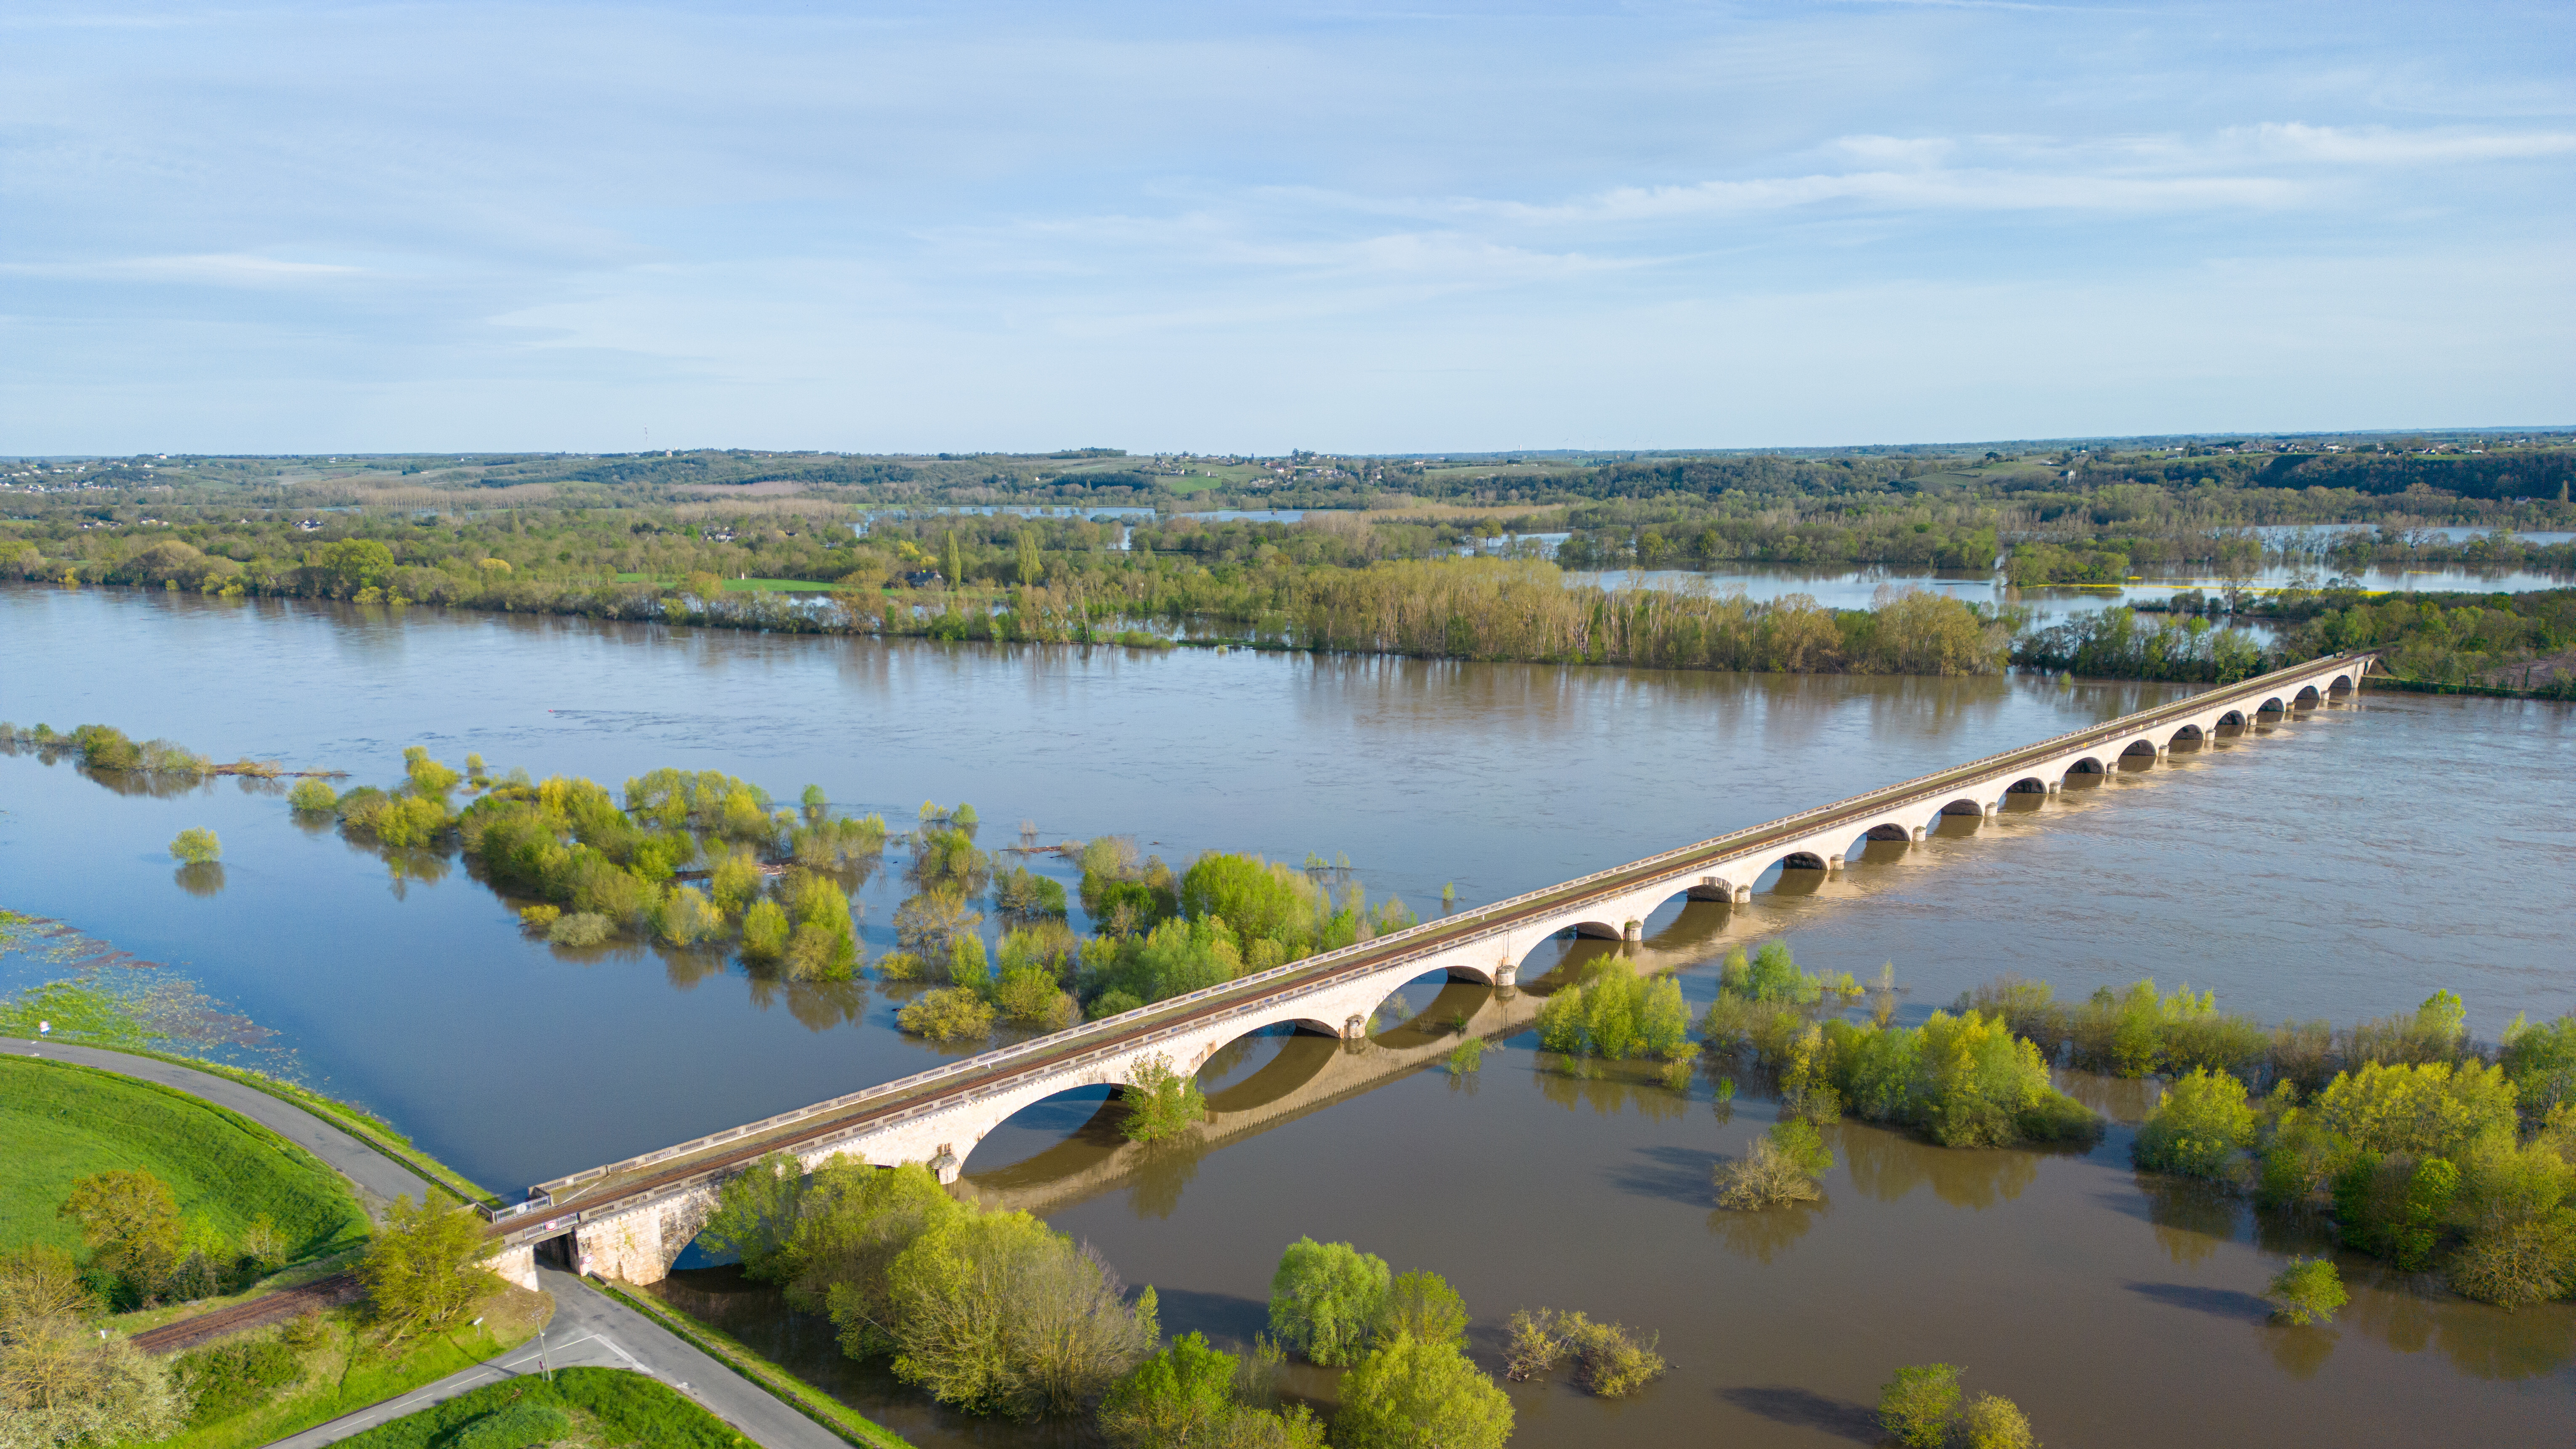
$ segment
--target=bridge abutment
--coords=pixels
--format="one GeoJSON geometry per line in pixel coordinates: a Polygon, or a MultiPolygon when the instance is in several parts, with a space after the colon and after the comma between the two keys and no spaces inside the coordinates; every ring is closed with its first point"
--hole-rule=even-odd
{"type": "Polygon", "coordinates": [[[535,1265],[534,1244],[519,1244],[505,1247],[498,1253],[479,1265],[511,1285],[533,1292],[540,1290],[535,1265]]]}

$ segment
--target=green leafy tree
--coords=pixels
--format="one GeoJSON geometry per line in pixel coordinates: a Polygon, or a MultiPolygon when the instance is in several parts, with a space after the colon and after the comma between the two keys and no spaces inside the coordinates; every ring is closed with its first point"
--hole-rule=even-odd
{"type": "Polygon", "coordinates": [[[1206,1116],[1205,1098],[1195,1079],[1176,1072],[1167,1056],[1155,1056],[1140,1064],[1131,1075],[1126,1094],[1122,1132],[1131,1140],[1142,1142],[1164,1141],[1177,1136],[1206,1116]]]}
{"type": "Polygon", "coordinates": [[[1438,1274],[1425,1270],[1415,1270],[1394,1276],[1373,1326],[1373,1335],[1381,1340],[1402,1332],[1423,1343],[1452,1343],[1464,1346],[1469,1316],[1462,1299],[1438,1274]]]}
{"type": "Polygon", "coordinates": [[[183,1229],[174,1194],[166,1182],[146,1170],[116,1169],[79,1178],[57,1215],[76,1222],[84,1244],[95,1251],[94,1263],[111,1273],[129,1276],[148,1288],[178,1257],[183,1229]]]}
{"type": "Polygon", "coordinates": [[[220,843],[214,832],[203,828],[191,827],[180,832],[171,844],[170,851],[173,857],[188,865],[208,864],[217,860],[221,857],[220,843]]]}
{"type": "Polygon", "coordinates": [[[1342,1407],[1333,1422],[1332,1441],[1340,1449],[1500,1449],[1513,1431],[1514,1413],[1510,1398],[1453,1343],[1423,1343],[1401,1333],[1379,1346],[1341,1381],[1342,1407]]]}
{"type": "Polygon", "coordinates": [[[1361,1252],[1349,1243],[1322,1244],[1303,1237],[1286,1249],[1273,1278],[1269,1303],[1270,1330],[1282,1343],[1326,1368],[1354,1363],[1381,1312],[1390,1286],[1390,1270],[1382,1258],[1361,1252]]]}
{"type": "Polygon", "coordinates": [[[712,1252],[737,1254],[747,1275],[760,1280],[770,1275],[797,1227],[798,1211],[805,1194],[803,1169],[795,1155],[782,1151],[769,1153],[723,1184],[716,1209],[700,1232],[699,1239],[712,1252]]]}
{"type": "Polygon", "coordinates": [[[2514,1087],[2499,1067],[2473,1063],[2430,1062],[2390,1066],[2372,1062],[2351,1073],[2339,1074],[2320,1096],[2316,1107],[2324,1125],[2366,1152],[2427,1156],[2447,1154],[2488,1131],[2516,1126],[2514,1087]]]}
{"type": "Polygon", "coordinates": [[[775,961],[784,953],[793,927],[784,908],[775,900],[764,898],[752,903],[744,914],[741,951],[746,960],[775,961]]]}
{"type": "Polygon", "coordinates": [[[1173,1449],[1216,1444],[1236,1409],[1233,1394],[1239,1364],[1234,1356],[1211,1348],[1201,1333],[1185,1333],[1116,1382],[1102,1401],[1099,1422],[1105,1438],[1120,1449],[1173,1449]]]}
{"type": "Polygon", "coordinates": [[[2025,1414],[2010,1400],[1994,1394],[1980,1394],[1964,1408],[1959,1417],[1959,1433],[1967,1449],[2041,1449],[2025,1414]]]}
{"type": "Polygon", "coordinates": [[[2197,1067],[2171,1083],[2154,1112],[2141,1127],[2132,1155],[2140,1168],[2208,1178],[2225,1176],[2239,1151],[2252,1143],[2256,1120],[2243,1083],[2231,1075],[2215,1075],[2197,1067]]]}
{"type": "Polygon", "coordinates": [[[2499,1066],[2515,1088],[2518,1107],[2538,1120],[2562,1103],[2576,1100],[2576,1013],[2568,1013],[2550,1023],[2534,1026],[2518,1015],[2503,1035],[2499,1066]]]}
{"type": "Polygon", "coordinates": [[[1883,1387],[1878,1408],[1879,1423],[1890,1435],[1911,1449],[1939,1449],[1947,1441],[1961,1401],[1960,1368],[1952,1364],[1899,1367],[1893,1379],[1883,1387]]]}
{"type": "Polygon", "coordinates": [[[288,798],[291,809],[298,814],[309,815],[329,814],[336,810],[337,795],[328,784],[317,778],[300,779],[290,790],[288,798]]]}
{"type": "Polygon", "coordinates": [[[2334,1263],[2328,1258],[2294,1258],[2272,1280],[2266,1296],[2273,1305],[2275,1318],[2298,1327],[2331,1322],[2334,1316],[2350,1299],[2334,1263]]]}
{"type": "Polygon", "coordinates": [[[1158,1335],[1150,1288],[1131,1307],[1100,1260],[1023,1212],[992,1212],[950,1217],[928,1228],[896,1259],[889,1276],[898,1376],[928,1389],[939,1401],[972,1411],[1022,1416],[1066,1413],[1097,1397],[1151,1349],[1158,1335]]]}
{"type": "Polygon", "coordinates": [[[388,1210],[385,1224],[369,1245],[357,1271],[367,1289],[374,1313],[391,1340],[444,1331],[467,1318],[473,1307],[498,1286],[496,1279],[472,1266],[489,1251],[480,1216],[460,1204],[439,1205],[398,1196],[388,1210]]]}

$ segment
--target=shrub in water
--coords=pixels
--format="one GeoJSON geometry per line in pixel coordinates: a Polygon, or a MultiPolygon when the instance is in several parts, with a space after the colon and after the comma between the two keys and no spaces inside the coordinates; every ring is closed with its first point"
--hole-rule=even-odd
{"type": "Polygon", "coordinates": [[[588,912],[578,912],[559,916],[548,926],[548,940],[556,945],[584,948],[604,944],[614,933],[614,925],[607,916],[588,912]]]}
{"type": "Polygon", "coordinates": [[[2026,1417],[2011,1400],[1992,1394],[1980,1394],[1959,1416],[1959,1431],[1968,1449],[2040,1449],[2026,1417]]]}
{"type": "Polygon", "coordinates": [[[2230,1170],[2237,1152],[2253,1141],[2254,1115],[2241,1080],[2196,1068],[2172,1083],[2154,1112],[2142,1126],[2133,1149],[2133,1159],[2140,1168],[2208,1178],[2221,1178],[2230,1170]]]}
{"type": "Polygon", "coordinates": [[[1893,1380],[1883,1387],[1878,1412],[1879,1423],[1899,1442],[1913,1449],[1942,1449],[1960,1405],[1960,1367],[1945,1364],[1899,1367],[1893,1380]]]}
{"type": "Polygon", "coordinates": [[[204,864],[220,859],[221,849],[217,836],[210,830],[192,827],[184,830],[173,840],[170,850],[173,857],[187,864],[204,864]]]}
{"type": "Polygon", "coordinates": [[[2267,1296],[2274,1306],[2274,1317],[2297,1326],[2331,1322],[2335,1313],[2349,1301],[2335,1264],[2326,1259],[2295,1258],[2272,1280],[2267,1296]]]}
{"type": "Polygon", "coordinates": [[[956,1041],[988,1036],[992,1030],[995,1017],[994,1009],[973,992],[954,987],[929,991],[900,1009],[896,1019],[901,1030],[936,1041],[956,1041]]]}

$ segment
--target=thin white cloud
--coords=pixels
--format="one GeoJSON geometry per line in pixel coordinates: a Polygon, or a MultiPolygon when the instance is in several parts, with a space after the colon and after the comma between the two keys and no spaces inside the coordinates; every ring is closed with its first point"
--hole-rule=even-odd
{"type": "Polygon", "coordinates": [[[2576,132],[2485,132],[2451,129],[2407,131],[2383,127],[2344,128],[2287,122],[2232,129],[2222,134],[2222,143],[2269,157],[2353,165],[2416,165],[2538,158],[2576,153],[2576,132]]]}
{"type": "Polygon", "coordinates": [[[2222,208],[2271,208],[2293,203],[2303,189],[2297,182],[2265,177],[2146,178],[1973,169],[1926,169],[1914,171],[1876,171],[1651,187],[1619,187],[1563,204],[1463,201],[1459,208],[1523,223],[1557,225],[1650,221],[1697,216],[1772,212],[1837,203],[1899,210],[2137,212],[2222,208]]]}
{"type": "Polygon", "coordinates": [[[232,253],[110,259],[97,261],[0,263],[0,273],[52,279],[187,284],[244,287],[269,287],[365,275],[364,268],[335,264],[290,261],[249,254],[232,253]]]}

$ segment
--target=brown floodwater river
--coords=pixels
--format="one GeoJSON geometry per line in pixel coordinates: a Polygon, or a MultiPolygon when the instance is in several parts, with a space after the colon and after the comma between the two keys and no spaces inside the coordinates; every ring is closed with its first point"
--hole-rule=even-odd
{"type": "MultiPolygon", "coordinates": [[[[1672,1374],[1630,1402],[1602,1403],[1561,1384],[1514,1386],[1522,1444],[1865,1443],[1877,1388],[1900,1363],[1960,1363],[1969,1388],[2012,1396],[2056,1445],[2563,1443],[2576,1416],[2576,1309],[2500,1313],[2345,1257],[2356,1300],[2331,1331],[2268,1326],[2256,1294],[2315,1230],[2131,1172],[2124,1124],[2089,1154],[1942,1151],[1872,1127],[1840,1127],[1821,1206],[1750,1217],[1714,1209],[1708,1175],[1773,1120],[1770,1102],[1617,1077],[1573,1080],[1509,1024],[1591,943],[1546,945],[1518,1005],[1421,982],[1359,1053],[1296,1037],[1251,1040],[1210,1066],[1217,1141],[1157,1157],[1114,1149],[1085,1096],[1042,1103],[996,1132],[966,1164],[975,1191],[1037,1210],[1160,1294],[1166,1328],[1248,1338],[1281,1246],[1307,1234],[1443,1273],[1467,1298],[1486,1362],[1513,1307],[1575,1308],[1659,1335],[1672,1374]],[[1433,1024],[1463,1009],[1494,1026],[1500,1045],[1466,1083],[1424,1066],[1433,1024]]],[[[840,808],[909,821],[923,798],[976,804],[989,842],[1125,832],[1173,862],[1208,848],[1349,857],[1359,880],[1435,911],[1442,883],[1486,901],[2170,698],[2178,688],[2044,679],[1788,678],[1244,654],[962,647],[0,586],[0,719],[112,723],[219,756],[270,755],[390,783],[403,746],[616,782],[660,764],[729,770],[787,798],[817,782],[840,808]]],[[[2349,1022],[2459,990],[2478,1034],[2576,1007],[2567,925],[2576,890],[2576,719],[2564,705],[2378,694],[1903,848],[1877,848],[1832,882],[1788,875],[1741,908],[1665,908],[1638,949],[1704,1002],[1725,943],[1785,937],[1805,967],[1868,978],[1892,961],[1910,1020],[2002,971],[2080,993],[2142,977],[2215,989],[2227,1009],[2349,1022]]],[[[785,987],[719,958],[639,949],[563,952],[520,936],[504,904],[455,861],[387,862],[290,821],[277,794],[227,781],[174,794],[122,793],[26,753],[0,758],[0,906],[57,919],[154,966],[125,971],[316,1083],[368,1106],[500,1190],[914,1071],[941,1058],[892,1030],[900,987],[785,987]],[[175,879],[166,842],[190,824],[223,837],[222,880],[175,879]]],[[[828,1327],[795,1319],[728,1268],[685,1268],[664,1291],[767,1343],[922,1443],[1048,1444],[1078,1434],[957,1420],[830,1354],[828,1327]]],[[[860,893],[871,950],[884,949],[901,890],[899,850],[860,893]]],[[[2140,1083],[2069,1083],[2125,1123],[2152,1100],[2140,1083]]],[[[29,952],[0,958],[0,987],[60,977],[80,964],[29,952]]],[[[1329,1405],[1329,1375],[1291,1385],[1329,1405]]]]}

